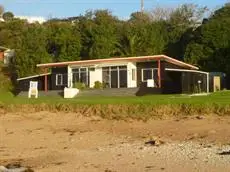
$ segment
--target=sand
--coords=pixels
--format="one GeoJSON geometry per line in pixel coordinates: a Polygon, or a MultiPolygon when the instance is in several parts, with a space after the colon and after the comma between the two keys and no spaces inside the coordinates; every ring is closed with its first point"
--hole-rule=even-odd
{"type": "Polygon", "coordinates": [[[208,116],[196,116],[184,118],[173,118],[161,120],[150,120],[146,122],[130,120],[124,121],[105,120],[98,117],[85,117],[81,114],[67,113],[58,113],[40,112],[32,114],[19,113],[12,113],[0,114],[0,165],[4,165],[17,162],[26,167],[30,167],[37,172],[66,172],[82,172],[111,172],[176,171],[230,171],[230,156],[228,152],[230,149],[230,117],[208,116]],[[158,141],[159,145],[144,144],[149,141],[158,141]]]}

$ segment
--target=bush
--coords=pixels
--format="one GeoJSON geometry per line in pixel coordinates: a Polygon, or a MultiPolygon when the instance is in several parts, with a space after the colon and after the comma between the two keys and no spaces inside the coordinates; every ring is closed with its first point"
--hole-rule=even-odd
{"type": "Polygon", "coordinates": [[[73,84],[73,88],[78,88],[76,89],[82,90],[86,88],[86,87],[85,83],[77,82],[73,84]]]}
{"type": "Polygon", "coordinates": [[[103,89],[103,85],[100,81],[96,81],[94,84],[94,88],[97,89],[103,89]]]}
{"type": "Polygon", "coordinates": [[[11,81],[10,76],[6,74],[6,70],[4,66],[1,64],[0,65],[0,79],[1,83],[0,86],[0,90],[7,91],[12,91],[13,87],[13,85],[11,81]]]}

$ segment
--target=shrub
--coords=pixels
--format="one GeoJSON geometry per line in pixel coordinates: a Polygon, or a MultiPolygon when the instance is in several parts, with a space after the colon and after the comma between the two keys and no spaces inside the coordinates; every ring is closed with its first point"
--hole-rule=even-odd
{"type": "Polygon", "coordinates": [[[95,81],[94,86],[95,89],[103,89],[103,84],[99,81],[95,81]]]}
{"type": "Polygon", "coordinates": [[[77,82],[73,84],[73,88],[78,88],[76,89],[82,90],[86,88],[86,87],[85,83],[77,82]]]}
{"type": "Polygon", "coordinates": [[[2,64],[0,64],[0,79],[1,83],[0,86],[0,90],[7,91],[12,91],[13,87],[13,84],[12,83],[9,75],[7,75],[7,71],[6,70],[2,64]]]}

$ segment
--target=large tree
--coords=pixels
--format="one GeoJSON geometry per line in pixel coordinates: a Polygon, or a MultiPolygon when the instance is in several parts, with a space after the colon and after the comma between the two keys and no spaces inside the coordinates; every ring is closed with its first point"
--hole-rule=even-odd
{"type": "Polygon", "coordinates": [[[80,35],[79,31],[78,26],[77,24],[72,24],[71,22],[61,21],[50,21],[45,24],[46,28],[48,31],[47,50],[52,57],[52,61],[55,62],[66,61],[70,61],[79,60],[81,46],[80,39],[80,35]]]}
{"type": "Polygon", "coordinates": [[[200,7],[196,5],[192,4],[184,4],[171,11],[169,17],[167,17],[167,19],[168,27],[167,25],[169,41],[167,48],[166,54],[173,57],[180,59],[178,60],[183,60],[183,58],[187,44],[190,42],[193,31],[196,28],[200,25],[206,12],[207,12],[207,8],[205,7],[200,7]]]}
{"type": "Polygon", "coordinates": [[[118,45],[118,43],[117,26],[119,22],[117,18],[112,15],[108,10],[96,10],[98,11],[91,12],[91,11],[85,14],[87,15],[81,17],[79,24],[80,26],[82,37],[82,42],[83,46],[82,53],[82,58],[85,59],[106,58],[107,58],[118,55],[119,54],[119,50],[117,49],[118,45]]]}
{"type": "Polygon", "coordinates": [[[20,46],[19,44],[16,50],[16,57],[14,62],[14,66],[13,66],[18,76],[21,77],[39,73],[39,69],[35,66],[38,64],[42,63],[51,62],[51,59],[49,55],[46,50],[47,34],[46,30],[43,25],[35,24],[27,24],[22,32],[22,36],[20,38],[20,46]]]}
{"type": "Polygon", "coordinates": [[[121,30],[121,44],[120,42],[122,53],[126,56],[138,56],[145,55],[162,54],[164,51],[166,47],[167,43],[167,33],[164,21],[152,21],[150,15],[147,13],[142,13],[138,12],[132,14],[128,22],[123,23],[123,27],[121,30]]]}
{"type": "Polygon", "coordinates": [[[193,63],[199,65],[202,69],[210,71],[219,71],[223,72],[230,73],[230,27],[229,29],[230,21],[230,5],[225,5],[224,7],[214,12],[214,14],[199,27],[194,33],[194,37],[190,43],[187,47],[185,57],[187,62],[193,63]]]}

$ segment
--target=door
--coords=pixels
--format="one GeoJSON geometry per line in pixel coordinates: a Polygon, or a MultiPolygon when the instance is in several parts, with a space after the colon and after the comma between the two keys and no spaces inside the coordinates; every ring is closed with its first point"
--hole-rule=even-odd
{"type": "Polygon", "coordinates": [[[120,70],[119,73],[119,88],[127,88],[127,70],[120,70]]]}
{"type": "Polygon", "coordinates": [[[111,73],[111,88],[118,88],[118,71],[116,70],[112,70],[111,73]]]}
{"type": "Polygon", "coordinates": [[[213,82],[214,86],[213,84],[214,92],[216,92],[220,90],[220,76],[214,76],[213,82]]]}

